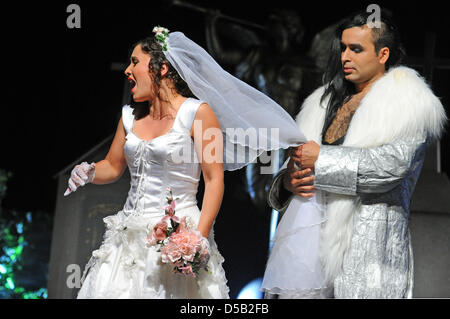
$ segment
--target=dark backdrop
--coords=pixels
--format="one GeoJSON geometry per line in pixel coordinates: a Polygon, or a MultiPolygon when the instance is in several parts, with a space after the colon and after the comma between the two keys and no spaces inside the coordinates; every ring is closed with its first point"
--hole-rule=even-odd
{"type": "MultiPolygon", "coordinates": [[[[75,1],[82,9],[81,29],[68,29],[66,25],[66,6],[73,2],[49,3],[45,2],[10,5],[3,10],[2,15],[3,92],[1,131],[2,155],[0,159],[0,167],[13,172],[4,205],[8,207],[31,209],[42,208],[52,212],[54,207],[56,184],[52,176],[114,131],[117,124],[117,114],[121,108],[123,73],[109,69],[112,62],[126,62],[131,44],[149,33],[154,25],[162,25],[172,30],[182,31],[205,48],[204,15],[193,11],[171,7],[164,1],[127,2],[75,1]]],[[[414,4],[397,2],[385,5],[394,12],[409,56],[423,56],[426,31],[437,33],[436,57],[450,58],[449,38],[450,32],[450,14],[439,1],[430,1],[414,4]]],[[[297,2],[278,0],[276,5],[298,11],[306,28],[305,50],[315,33],[353,11],[368,6],[362,2],[297,2]]],[[[196,4],[217,8],[227,14],[263,24],[268,14],[275,6],[273,1],[190,1],[196,4]]],[[[450,71],[437,71],[434,76],[433,87],[437,95],[448,105],[450,97],[449,89],[450,71]]],[[[450,170],[448,155],[443,155],[443,168],[448,174],[450,170]]],[[[447,132],[443,140],[444,153],[448,149],[449,140],[447,132]]]]}
{"type": "MultiPolygon", "coordinates": [[[[28,3],[17,2],[2,8],[2,72],[4,79],[0,130],[1,146],[0,167],[13,173],[3,205],[9,208],[28,210],[43,210],[53,215],[56,195],[56,183],[55,174],[115,131],[122,100],[124,73],[110,70],[111,62],[126,63],[131,44],[150,33],[154,25],[162,25],[173,31],[181,31],[205,48],[204,15],[193,11],[171,7],[168,2],[152,0],[143,2],[135,1],[72,1],[28,3]],[[81,8],[81,29],[69,29],[66,25],[67,14],[66,9],[69,3],[78,3],[81,8]]],[[[366,8],[370,2],[352,1],[336,1],[332,3],[316,1],[228,1],[189,1],[202,6],[220,9],[223,13],[258,23],[264,24],[269,12],[276,7],[290,8],[299,12],[306,30],[303,51],[308,48],[314,34],[353,11],[366,8]]],[[[430,31],[437,34],[436,57],[450,59],[449,36],[449,12],[439,1],[415,2],[392,2],[376,1],[381,5],[391,9],[400,28],[407,51],[410,56],[422,57],[424,53],[425,34],[430,31]]],[[[450,71],[438,71],[434,74],[433,89],[449,110],[450,95],[449,91],[450,71]]],[[[445,134],[442,141],[442,159],[444,172],[450,173],[449,134],[445,134]]],[[[229,213],[233,211],[233,189],[229,189],[224,204],[229,213]]],[[[228,179],[233,179],[236,173],[228,173],[228,179]]]]}

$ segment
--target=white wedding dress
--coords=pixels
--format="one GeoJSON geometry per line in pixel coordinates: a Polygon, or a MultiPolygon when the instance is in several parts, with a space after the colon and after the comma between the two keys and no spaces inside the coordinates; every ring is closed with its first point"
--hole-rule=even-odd
{"type": "Polygon", "coordinates": [[[124,150],[131,177],[131,185],[125,205],[117,214],[104,218],[106,229],[103,242],[99,249],[94,251],[90,260],[86,266],[83,283],[77,298],[222,298],[229,298],[229,290],[222,264],[224,260],[218,251],[214,238],[213,228],[211,230],[209,240],[211,249],[207,272],[202,269],[197,278],[189,277],[174,273],[171,266],[161,262],[161,256],[156,246],[146,247],[146,237],[153,227],[164,215],[164,208],[167,204],[168,186],[172,189],[173,196],[176,200],[176,216],[180,217],[187,216],[188,226],[197,227],[201,212],[197,206],[196,195],[201,172],[200,166],[190,132],[196,112],[202,102],[189,97],[180,107],[171,130],[167,133],[148,141],[142,140],[133,133],[134,118],[131,107],[127,105],[122,108],[122,120],[127,134],[124,150]],[[180,155],[186,160],[180,163],[180,155]]]}
{"type": "Polygon", "coordinates": [[[320,260],[320,236],[321,228],[326,219],[326,212],[323,203],[321,191],[316,191],[314,197],[309,199],[298,196],[293,196],[277,227],[276,234],[273,240],[274,244],[267,262],[261,290],[268,295],[277,295],[279,299],[302,299],[329,298],[331,291],[326,282],[322,264],[320,260]]]}

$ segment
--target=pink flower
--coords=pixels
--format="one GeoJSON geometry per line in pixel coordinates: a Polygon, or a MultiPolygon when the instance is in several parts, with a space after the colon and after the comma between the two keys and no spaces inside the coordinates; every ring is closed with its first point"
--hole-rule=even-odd
{"type": "Polygon", "coordinates": [[[201,268],[207,269],[207,265],[209,258],[209,244],[207,240],[202,237],[201,233],[197,230],[190,229],[187,224],[186,217],[180,218],[175,215],[176,202],[173,198],[172,190],[168,188],[169,195],[167,201],[169,205],[164,208],[165,212],[165,216],[153,228],[152,234],[147,236],[148,241],[150,245],[158,244],[161,254],[161,261],[171,265],[175,273],[181,273],[187,276],[196,276],[201,268]],[[172,228],[169,228],[169,221],[172,228]],[[169,232],[169,238],[167,235],[169,232]]]}
{"type": "Polygon", "coordinates": [[[180,222],[180,218],[174,215],[170,216],[172,215],[166,214],[162,219],[161,221],[164,222],[168,222],[166,221],[171,220],[179,224],[180,222]]]}
{"type": "Polygon", "coordinates": [[[177,246],[170,242],[169,244],[163,247],[161,253],[162,261],[165,263],[174,263],[178,261],[182,256],[177,246]]]}
{"type": "Polygon", "coordinates": [[[179,233],[187,230],[186,220],[186,216],[185,216],[181,218],[181,220],[179,219],[178,221],[179,225],[177,229],[176,233],[179,233]]]}
{"type": "Polygon", "coordinates": [[[180,251],[184,260],[191,262],[193,262],[196,252],[196,247],[188,244],[185,244],[180,247],[180,251]]]}
{"type": "Polygon", "coordinates": [[[175,212],[176,204],[175,200],[172,199],[169,205],[165,207],[165,213],[172,217],[173,215],[174,217],[175,212]]]}
{"type": "Polygon", "coordinates": [[[184,267],[181,267],[178,269],[182,271],[181,272],[185,275],[191,276],[195,277],[195,273],[194,273],[191,265],[188,265],[184,267]]]}
{"type": "Polygon", "coordinates": [[[185,266],[185,262],[180,258],[179,260],[173,263],[173,266],[176,268],[180,268],[185,266]]]}
{"type": "Polygon", "coordinates": [[[154,226],[153,231],[153,235],[152,233],[153,238],[157,241],[162,241],[166,239],[167,238],[167,234],[166,232],[168,227],[167,223],[163,222],[159,222],[154,226]]]}
{"type": "Polygon", "coordinates": [[[183,259],[192,263],[196,254],[201,248],[201,241],[202,237],[200,232],[192,230],[184,229],[182,227],[182,231],[176,233],[171,236],[171,241],[178,246],[183,259]]]}

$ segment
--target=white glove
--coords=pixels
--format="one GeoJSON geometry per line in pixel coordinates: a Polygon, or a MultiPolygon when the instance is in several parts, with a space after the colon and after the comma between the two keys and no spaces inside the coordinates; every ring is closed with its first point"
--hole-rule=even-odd
{"type": "Polygon", "coordinates": [[[84,162],[75,166],[71,172],[71,176],[68,182],[68,187],[64,195],[65,196],[69,195],[70,193],[75,192],[77,188],[93,181],[95,176],[95,163],[88,164],[87,162],[84,162]]]}

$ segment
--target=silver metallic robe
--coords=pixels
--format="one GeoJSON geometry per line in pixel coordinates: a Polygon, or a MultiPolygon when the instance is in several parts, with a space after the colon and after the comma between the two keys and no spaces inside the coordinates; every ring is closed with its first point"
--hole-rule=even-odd
{"type": "MultiPolygon", "coordinates": [[[[369,149],[339,146],[321,146],[320,155],[315,167],[315,187],[326,192],[358,196],[361,203],[355,222],[351,242],[343,261],[343,270],[334,281],[334,296],[341,298],[393,298],[412,297],[413,279],[413,261],[408,226],[410,198],[420,173],[424,158],[425,146],[425,138],[417,138],[409,141],[404,140],[378,147],[369,149]]],[[[286,210],[288,202],[280,203],[278,196],[285,168],[276,175],[269,193],[269,204],[277,210],[286,210]]]]}
{"type": "MultiPolygon", "coordinates": [[[[388,143],[383,142],[375,146],[355,146],[362,142],[354,142],[352,146],[335,146],[321,145],[318,159],[315,164],[315,188],[324,191],[328,206],[328,200],[343,195],[354,200],[352,222],[346,225],[351,228],[348,244],[342,252],[343,256],[337,272],[333,277],[334,297],[339,298],[411,298],[413,287],[413,259],[408,224],[410,200],[423,163],[427,139],[434,130],[425,124],[421,129],[406,131],[410,134],[402,134],[402,138],[394,138],[388,143]]],[[[392,86],[392,94],[399,95],[405,88],[389,82],[391,76],[396,82],[397,78],[410,77],[416,82],[420,82],[408,68],[402,67],[388,73],[371,90],[371,95],[362,101],[353,119],[355,127],[347,132],[346,140],[360,141],[358,134],[367,135],[366,139],[377,138],[376,129],[382,135],[391,128],[388,121],[383,129],[375,127],[364,129],[364,121],[370,121],[374,113],[368,112],[377,106],[382,115],[385,108],[397,108],[395,101],[390,105],[383,105],[383,100],[377,100],[377,96],[391,93],[382,85],[392,86]],[[373,134],[365,131],[375,130],[373,134]]],[[[308,138],[320,143],[320,134],[324,112],[324,106],[318,106],[323,87],[306,100],[296,121],[308,138]]],[[[280,202],[280,191],[283,186],[283,176],[286,169],[282,169],[275,177],[270,189],[268,198],[269,206],[284,212],[290,201],[280,202]]],[[[445,118],[445,114],[439,101],[433,95],[427,105],[420,105],[424,100],[417,101],[412,107],[433,109],[433,119],[427,122],[442,125],[445,118]]],[[[407,130],[416,124],[411,121],[411,115],[406,123],[402,123],[402,106],[398,106],[399,115],[396,121],[407,130]]],[[[425,93],[416,91],[418,87],[431,96],[431,90],[418,83],[414,94],[425,93]]],[[[345,213],[335,210],[336,215],[345,213]]]]}

